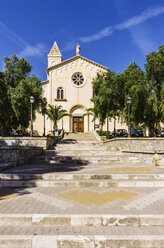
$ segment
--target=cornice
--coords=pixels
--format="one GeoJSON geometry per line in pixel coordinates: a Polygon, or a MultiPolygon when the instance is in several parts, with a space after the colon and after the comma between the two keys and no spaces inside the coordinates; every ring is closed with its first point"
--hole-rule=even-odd
{"type": "Polygon", "coordinates": [[[41,84],[44,85],[49,83],[49,80],[44,80],[46,81],[42,81],[41,84]]]}
{"type": "Polygon", "coordinates": [[[69,63],[70,62],[72,62],[80,58],[81,59],[85,61],[101,68],[108,71],[110,70],[109,68],[95,62],[82,56],[78,55],[76,56],[75,56],[60,63],[55,65],[48,68],[47,67],[47,71],[48,75],[50,71],[61,67],[62,66],[69,63]]]}

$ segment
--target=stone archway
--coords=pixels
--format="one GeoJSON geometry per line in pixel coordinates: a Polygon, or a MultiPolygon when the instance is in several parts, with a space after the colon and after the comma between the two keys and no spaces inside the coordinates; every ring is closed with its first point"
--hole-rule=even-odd
{"type": "Polygon", "coordinates": [[[73,106],[70,110],[71,115],[72,113],[72,131],[76,133],[77,132],[84,132],[84,119],[83,115],[85,111],[86,107],[82,105],[77,105],[73,106]]]}

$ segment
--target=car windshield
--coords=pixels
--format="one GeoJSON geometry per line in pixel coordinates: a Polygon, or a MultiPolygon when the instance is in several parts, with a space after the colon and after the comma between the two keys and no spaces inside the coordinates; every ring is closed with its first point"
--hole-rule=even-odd
{"type": "Polygon", "coordinates": [[[135,129],[134,132],[138,133],[142,133],[142,130],[140,129],[135,129]]]}

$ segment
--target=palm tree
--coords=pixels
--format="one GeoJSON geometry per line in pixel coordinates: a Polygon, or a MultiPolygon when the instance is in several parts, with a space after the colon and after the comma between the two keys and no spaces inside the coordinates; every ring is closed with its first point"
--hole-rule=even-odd
{"type": "Polygon", "coordinates": [[[57,122],[62,118],[65,116],[71,116],[71,114],[68,114],[66,110],[62,109],[62,107],[60,104],[59,106],[55,105],[56,106],[49,104],[48,103],[48,108],[46,112],[46,115],[47,113],[49,119],[53,121],[53,127],[54,129],[57,128],[57,122]]]}
{"type": "Polygon", "coordinates": [[[99,118],[100,122],[100,129],[102,130],[103,125],[104,121],[101,117],[101,116],[95,108],[90,108],[86,109],[86,111],[83,115],[83,116],[87,116],[92,115],[93,117],[92,122],[93,120],[95,124],[96,117],[97,118],[99,118]]]}
{"type": "Polygon", "coordinates": [[[47,102],[46,98],[43,98],[41,102],[41,111],[40,111],[44,118],[44,125],[43,132],[43,136],[45,136],[45,116],[47,113],[47,102]]]}

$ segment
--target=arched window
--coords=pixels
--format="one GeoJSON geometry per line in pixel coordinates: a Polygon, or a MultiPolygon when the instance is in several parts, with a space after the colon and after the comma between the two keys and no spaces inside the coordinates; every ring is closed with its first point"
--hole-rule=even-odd
{"type": "Polygon", "coordinates": [[[57,99],[64,99],[64,91],[62,87],[59,87],[57,90],[57,99]]]}

